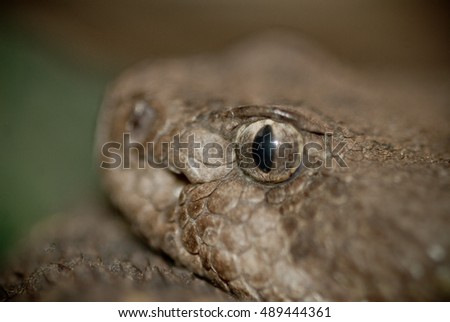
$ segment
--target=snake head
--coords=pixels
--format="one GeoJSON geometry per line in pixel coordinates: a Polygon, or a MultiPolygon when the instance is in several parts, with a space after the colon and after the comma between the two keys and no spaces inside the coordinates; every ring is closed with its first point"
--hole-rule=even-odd
{"type": "Polygon", "coordinates": [[[285,49],[274,49],[261,58],[253,47],[237,60],[231,53],[225,69],[222,60],[211,57],[164,61],[149,65],[142,65],[123,74],[109,90],[99,119],[98,144],[104,186],[114,204],[125,214],[134,228],[153,248],[164,252],[176,262],[242,299],[273,300],[327,300],[438,299],[448,296],[450,288],[448,217],[444,208],[425,205],[445,205],[444,186],[448,185],[448,176],[432,176],[434,170],[416,154],[405,155],[404,149],[382,137],[375,137],[325,116],[319,110],[296,100],[301,85],[312,83],[311,91],[324,90],[331,84],[302,78],[301,66],[311,78],[315,73],[302,55],[285,49]],[[286,56],[294,60],[299,67],[292,68],[286,56]]]}

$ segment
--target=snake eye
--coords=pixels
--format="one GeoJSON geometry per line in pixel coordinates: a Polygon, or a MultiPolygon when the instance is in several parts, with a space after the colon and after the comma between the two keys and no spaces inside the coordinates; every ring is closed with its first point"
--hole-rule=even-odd
{"type": "Polygon", "coordinates": [[[303,137],[293,126],[287,123],[276,122],[269,119],[266,119],[247,124],[238,129],[236,140],[238,144],[237,153],[240,168],[246,173],[259,182],[278,183],[289,179],[292,175],[300,166],[303,147],[303,137]]]}

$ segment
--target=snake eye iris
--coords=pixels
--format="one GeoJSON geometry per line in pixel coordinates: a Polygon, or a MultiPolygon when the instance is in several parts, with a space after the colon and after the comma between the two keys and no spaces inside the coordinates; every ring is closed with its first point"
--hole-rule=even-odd
{"type": "Polygon", "coordinates": [[[256,180],[261,182],[272,183],[278,183],[289,179],[301,164],[301,158],[303,147],[303,137],[293,126],[287,123],[276,122],[269,119],[265,119],[249,124],[244,125],[237,130],[236,141],[238,144],[238,150],[237,152],[239,164],[242,170],[256,180]]]}

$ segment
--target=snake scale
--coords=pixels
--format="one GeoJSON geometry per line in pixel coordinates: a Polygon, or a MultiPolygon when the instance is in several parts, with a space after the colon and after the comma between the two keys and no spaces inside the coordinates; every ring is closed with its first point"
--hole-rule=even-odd
{"type": "MultiPolygon", "coordinates": [[[[419,300],[448,298],[450,293],[448,196],[449,178],[448,162],[439,157],[439,152],[412,148],[420,145],[421,136],[416,133],[398,137],[383,113],[399,103],[370,91],[351,70],[301,41],[277,36],[267,40],[256,39],[222,54],[144,63],[123,73],[107,92],[99,120],[97,147],[99,152],[108,142],[119,142],[115,153],[125,160],[125,152],[130,152],[130,158],[118,167],[102,170],[103,183],[112,201],[127,217],[135,230],[155,249],[164,252],[176,262],[240,299],[257,300],[419,300]],[[291,167],[243,167],[240,157],[232,150],[216,167],[204,162],[200,154],[180,153],[181,165],[164,146],[176,137],[190,146],[189,137],[193,135],[201,148],[208,144],[229,145],[235,143],[276,144],[265,140],[266,134],[294,142],[297,152],[309,143],[316,146],[346,144],[323,153],[313,153],[316,161],[325,166],[304,167],[306,155],[295,154],[301,162],[291,167]],[[140,149],[150,142],[155,145],[150,155],[156,163],[166,163],[166,167],[154,167],[143,161],[140,149]]],[[[251,150],[247,156],[250,163],[256,155],[264,159],[268,155],[251,150]]],[[[108,153],[99,159],[109,165],[112,159],[108,153]]]]}

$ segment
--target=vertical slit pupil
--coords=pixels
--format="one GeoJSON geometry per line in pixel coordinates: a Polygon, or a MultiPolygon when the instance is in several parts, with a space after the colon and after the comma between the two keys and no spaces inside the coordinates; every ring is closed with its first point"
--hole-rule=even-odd
{"type": "Polygon", "coordinates": [[[273,159],[276,147],[276,143],[272,139],[273,134],[273,130],[270,125],[266,125],[260,129],[255,136],[253,143],[252,150],[252,155],[255,162],[259,169],[264,173],[268,173],[274,168],[274,164],[273,159]]]}

